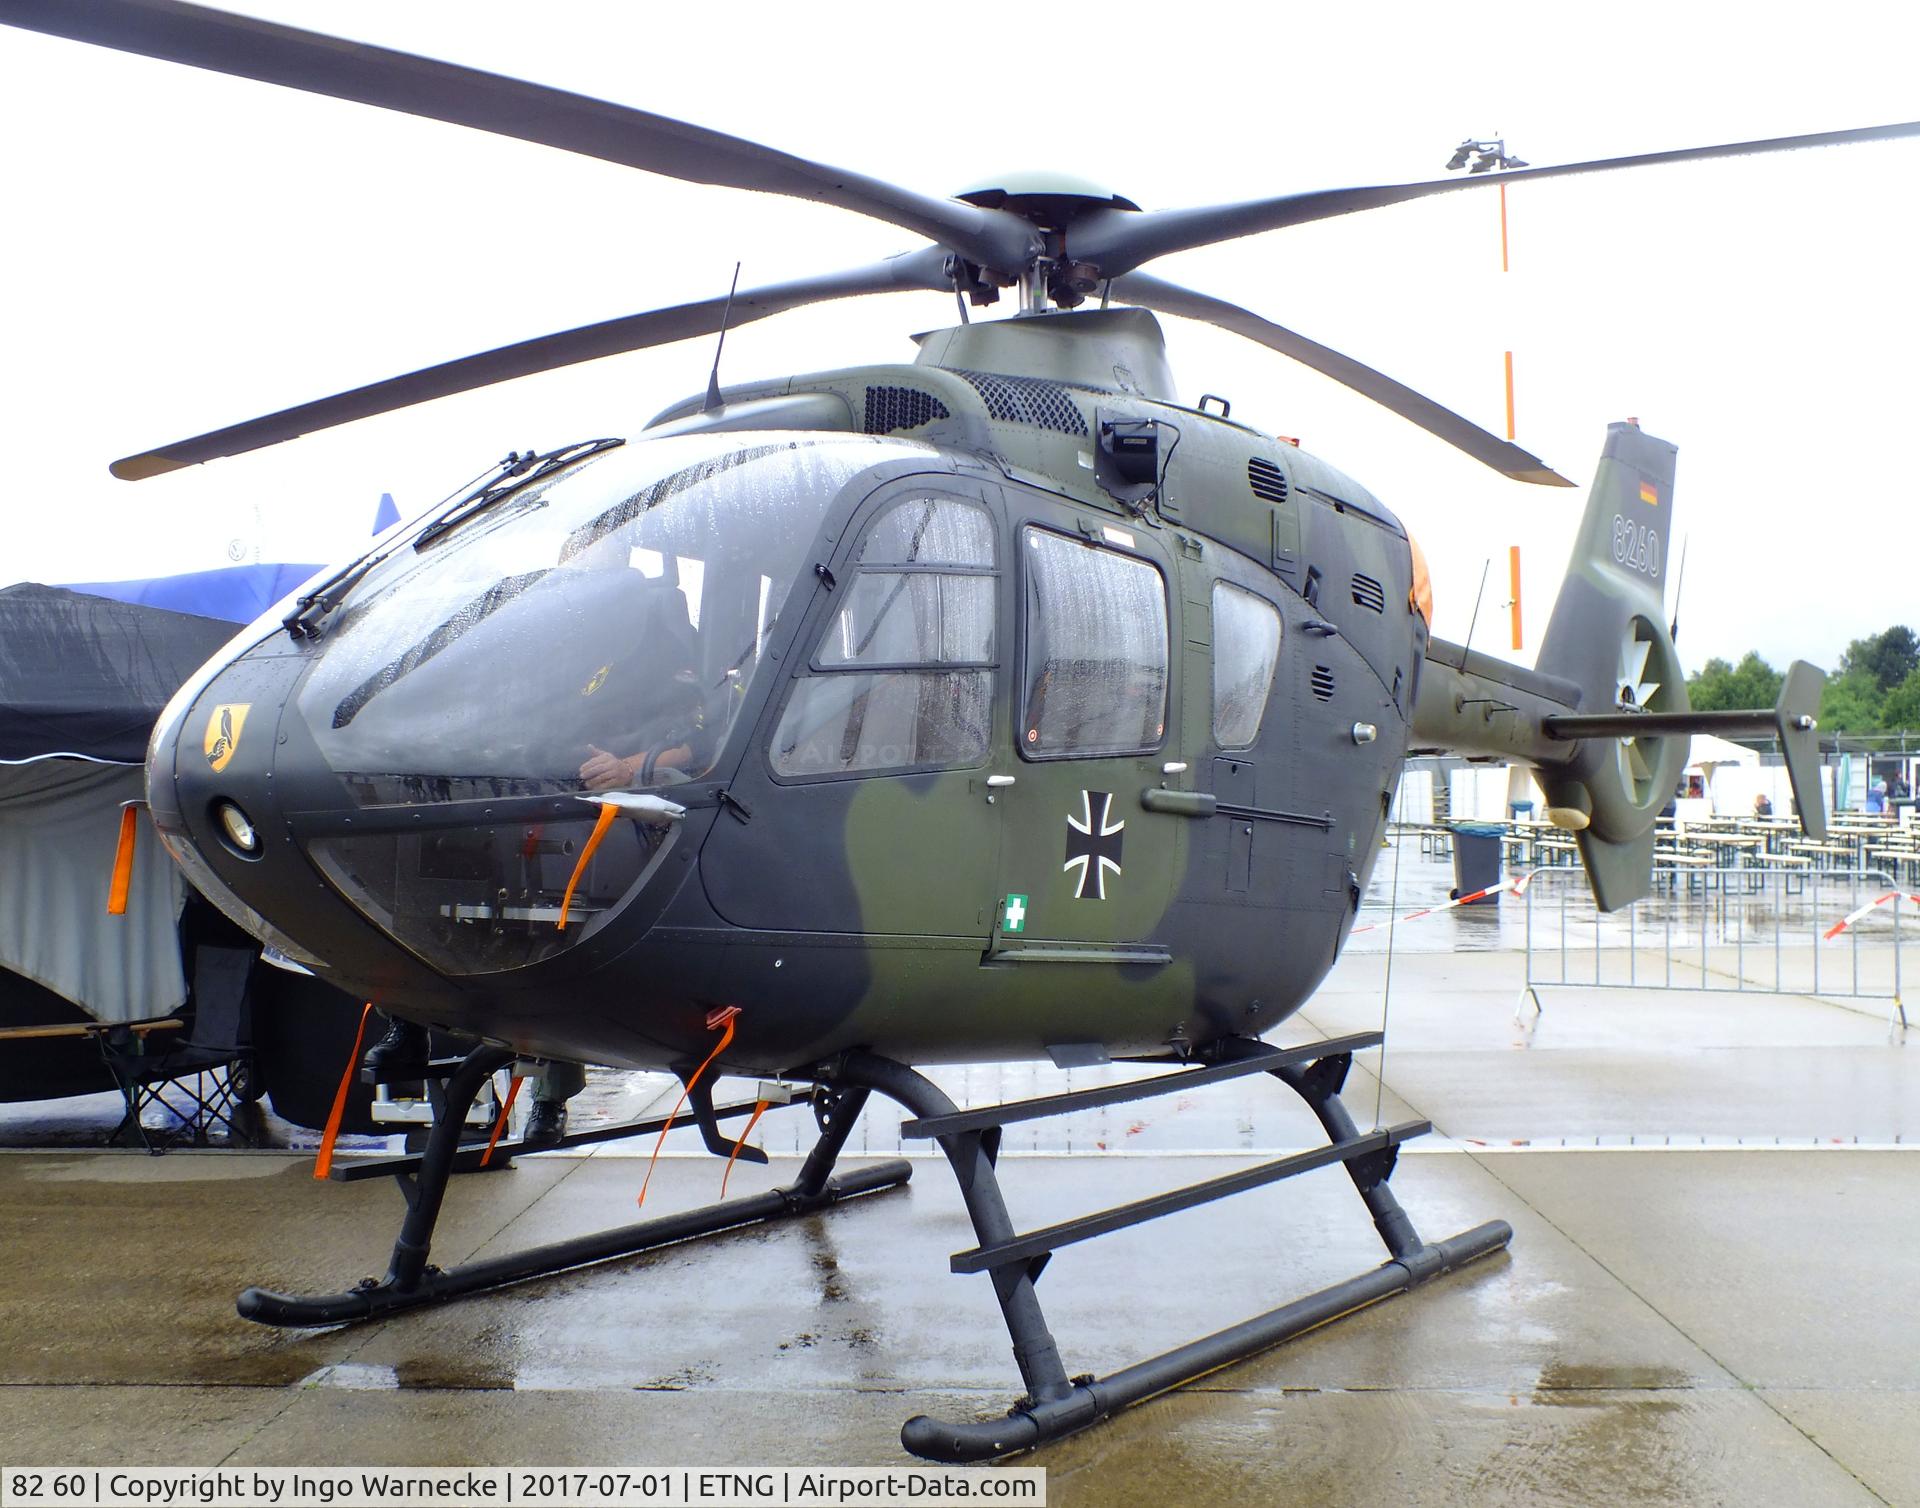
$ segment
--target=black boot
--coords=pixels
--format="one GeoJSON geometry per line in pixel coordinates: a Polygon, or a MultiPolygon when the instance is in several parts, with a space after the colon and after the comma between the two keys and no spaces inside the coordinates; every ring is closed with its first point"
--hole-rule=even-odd
{"type": "Polygon", "coordinates": [[[374,1071],[381,1083],[422,1079],[428,1070],[429,1048],[427,1028],[409,1020],[396,1017],[390,1018],[387,1031],[362,1057],[363,1066],[374,1071]]]}
{"type": "Polygon", "coordinates": [[[535,1098],[521,1141],[523,1146],[534,1149],[555,1146],[565,1136],[568,1114],[565,1101],[535,1098]]]}

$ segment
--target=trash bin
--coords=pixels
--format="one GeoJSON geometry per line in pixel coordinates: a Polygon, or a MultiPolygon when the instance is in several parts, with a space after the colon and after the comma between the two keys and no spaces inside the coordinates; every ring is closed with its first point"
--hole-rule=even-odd
{"type": "Polygon", "coordinates": [[[1495,823],[1469,822],[1454,822],[1447,824],[1454,836],[1453,845],[1455,885],[1449,896],[1454,899],[1484,891],[1490,892],[1471,904],[1497,904],[1500,897],[1499,886],[1501,878],[1503,827],[1495,823]]]}

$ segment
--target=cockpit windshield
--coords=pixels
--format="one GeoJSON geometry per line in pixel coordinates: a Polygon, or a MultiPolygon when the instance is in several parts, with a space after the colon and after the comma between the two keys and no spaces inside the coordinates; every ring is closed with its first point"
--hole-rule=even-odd
{"type": "Polygon", "coordinates": [[[770,433],[673,437],[629,444],[515,495],[510,505],[416,551],[402,551],[359,587],[326,637],[297,703],[330,766],[369,804],[658,787],[698,778],[716,759],[830,502],[853,476],[885,459],[925,454],[907,441],[770,433]]]}

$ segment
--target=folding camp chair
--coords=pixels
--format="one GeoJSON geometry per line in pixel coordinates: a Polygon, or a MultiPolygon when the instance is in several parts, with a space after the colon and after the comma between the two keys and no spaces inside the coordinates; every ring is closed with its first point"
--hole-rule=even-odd
{"type": "Polygon", "coordinates": [[[244,1107],[253,1100],[258,1079],[251,1043],[249,982],[254,956],[251,950],[202,944],[195,948],[192,981],[193,1021],[188,1031],[163,1044],[123,1028],[108,1033],[101,1046],[126,1100],[126,1115],[110,1140],[117,1142],[134,1134],[150,1153],[165,1151],[148,1133],[143,1114],[151,1106],[162,1106],[175,1121],[162,1134],[162,1142],[187,1137],[201,1145],[216,1128],[233,1139],[252,1144],[244,1107]]]}

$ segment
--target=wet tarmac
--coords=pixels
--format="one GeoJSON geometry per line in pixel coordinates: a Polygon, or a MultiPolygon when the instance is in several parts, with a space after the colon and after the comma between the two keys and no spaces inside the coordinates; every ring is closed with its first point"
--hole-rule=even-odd
{"type": "MultiPolygon", "coordinates": [[[[1048,1468],[1051,1503],[1920,1504],[1919,1087],[1906,1039],[1875,1007],[1790,996],[1551,988],[1516,1018],[1526,961],[1514,952],[1408,948],[1395,943],[1386,1052],[1358,1059],[1346,1098],[1361,1124],[1429,1116],[1439,1132],[1402,1156],[1393,1187],[1429,1240],[1499,1217],[1515,1227],[1512,1248],[1019,1460],[1048,1468]]],[[[745,1230],[389,1320],[321,1332],[274,1332],[237,1319],[232,1297],[247,1284],[329,1291],[382,1270],[401,1203],[391,1183],[320,1184],[294,1153],[178,1152],[165,1157],[49,1145],[0,1154],[0,1462],[98,1464],[896,1464],[908,1415],[991,1418],[1018,1389],[987,1280],[948,1274],[946,1256],[974,1243],[944,1162],[917,1158],[911,1185],[781,1225],[745,1230]]],[[[1070,1372],[1105,1373],[1376,1264],[1384,1254],[1343,1173],[1326,1170],[1059,1252],[1039,1287],[1070,1372]]],[[[1085,1115],[1009,1140],[1003,1175],[1016,1226],[1035,1226],[1226,1171],[1318,1140],[1309,1117],[1268,1081],[1085,1115]]],[[[435,1247],[443,1265],[629,1221],[645,1165],[610,1151],[524,1158],[510,1171],[456,1181],[435,1247]]],[[[1300,1040],[1380,1025],[1388,959],[1356,941],[1327,988],[1282,1036],[1300,1040]]],[[[720,1163],[668,1156],[653,1177],[648,1213],[712,1202],[720,1163]]],[[[980,1100],[1059,1087],[1061,1075],[1022,1068],[945,1074],[950,1093],[980,1100]]],[[[772,1167],[736,1166],[730,1195],[791,1178],[798,1114],[764,1123],[772,1167]]],[[[647,1079],[599,1078],[582,1116],[641,1110],[660,1088],[647,1079]]],[[[877,1115],[855,1140],[863,1152],[895,1154],[897,1120],[877,1115]]]]}

